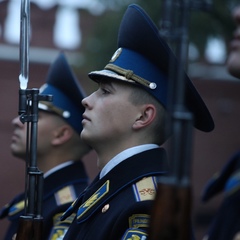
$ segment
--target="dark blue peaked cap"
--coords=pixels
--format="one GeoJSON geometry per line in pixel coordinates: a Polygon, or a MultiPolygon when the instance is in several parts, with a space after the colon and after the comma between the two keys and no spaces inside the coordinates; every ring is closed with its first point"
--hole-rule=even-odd
{"type": "MultiPolygon", "coordinates": [[[[169,65],[170,57],[173,57],[175,61],[177,61],[173,53],[165,41],[160,35],[158,29],[151,19],[143,9],[135,4],[131,4],[127,9],[120,25],[118,37],[118,49],[114,54],[109,63],[105,66],[104,70],[90,72],[89,76],[93,81],[98,81],[102,78],[108,78],[112,80],[121,80],[137,84],[142,87],[152,95],[165,107],[167,106],[168,78],[169,65]]],[[[194,115],[194,126],[198,129],[207,132],[214,130],[214,122],[205,104],[190,80],[186,74],[186,103],[188,108],[194,115]]]]}
{"type": "Polygon", "coordinates": [[[81,103],[82,99],[86,96],[78,81],[71,69],[65,57],[64,53],[62,51],[50,67],[47,75],[46,82],[40,89],[40,94],[49,94],[53,95],[53,102],[45,102],[41,101],[39,104],[39,109],[55,113],[62,117],[69,125],[73,127],[78,134],[82,131],[82,115],[85,110],[81,103]]]}

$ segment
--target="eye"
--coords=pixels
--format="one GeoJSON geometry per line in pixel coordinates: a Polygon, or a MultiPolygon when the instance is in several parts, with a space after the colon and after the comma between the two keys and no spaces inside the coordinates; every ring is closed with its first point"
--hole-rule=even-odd
{"type": "Polygon", "coordinates": [[[113,92],[113,90],[110,84],[107,84],[103,82],[102,81],[99,85],[99,90],[102,95],[107,95],[113,92]]]}
{"type": "Polygon", "coordinates": [[[102,94],[106,95],[104,94],[109,94],[111,92],[106,88],[101,87],[100,89],[102,93],[102,94]]]}

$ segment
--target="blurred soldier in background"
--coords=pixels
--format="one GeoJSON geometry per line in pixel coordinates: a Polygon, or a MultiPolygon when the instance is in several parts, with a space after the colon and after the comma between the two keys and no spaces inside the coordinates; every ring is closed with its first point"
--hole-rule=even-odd
{"type": "MultiPolygon", "coordinates": [[[[83,164],[81,160],[83,156],[89,152],[91,148],[82,142],[79,135],[82,129],[81,121],[84,109],[80,101],[86,96],[70,68],[64,54],[60,53],[55,62],[51,65],[46,79],[46,83],[40,89],[40,94],[49,94],[53,95],[53,102],[39,102],[39,117],[38,126],[37,155],[38,167],[44,174],[44,183],[43,202],[42,207],[43,211],[42,215],[44,220],[44,230],[43,239],[56,239],[60,236],[63,236],[72,219],[68,219],[61,223],[59,219],[62,214],[82,191],[86,188],[89,180],[83,164]]],[[[24,192],[15,198],[0,211],[0,218],[8,217],[10,224],[9,228],[4,239],[11,240],[17,231],[19,217],[24,214],[24,192]]],[[[26,159],[26,124],[22,124],[17,116],[12,122],[14,129],[11,146],[11,151],[14,156],[24,160],[26,159]]]]}
{"type": "MultiPolygon", "coordinates": [[[[202,200],[205,202],[221,192],[224,192],[224,199],[213,220],[204,239],[205,240],[240,240],[240,151],[233,155],[220,172],[214,175],[207,185],[204,191],[202,200]]],[[[234,37],[230,45],[230,53],[228,57],[227,64],[227,69],[231,75],[240,79],[240,5],[233,10],[232,15],[237,27],[234,33],[234,37]]]]}

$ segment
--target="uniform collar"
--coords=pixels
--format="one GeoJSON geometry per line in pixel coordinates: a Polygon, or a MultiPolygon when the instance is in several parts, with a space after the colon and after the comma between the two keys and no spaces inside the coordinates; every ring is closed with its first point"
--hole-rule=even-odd
{"type": "Polygon", "coordinates": [[[97,177],[95,179],[86,190],[72,205],[64,214],[62,219],[64,219],[68,216],[77,210],[77,220],[79,223],[85,221],[89,218],[102,206],[106,203],[121,190],[138,181],[145,177],[152,176],[157,176],[168,173],[168,166],[165,149],[159,148],[157,149],[152,149],[135,155],[123,161],[114,168],[106,175],[101,179],[97,177]],[[125,173],[124,177],[122,177],[122,173],[125,173]]]}
{"type": "Polygon", "coordinates": [[[49,170],[45,173],[44,174],[44,178],[48,177],[48,176],[57,171],[63,168],[72,164],[74,162],[72,161],[68,161],[66,162],[65,162],[56,166],[53,168],[49,170]]]}
{"type": "Polygon", "coordinates": [[[155,144],[143,144],[145,145],[134,146],[136,147],[129,148],[123,151],[118,154],[107,163],[103,168],[100,173],[100,179],[104,177],[107,173],[120,163],[130,157],[134,155],[142,152],[148,150],[156,148],[159,148],[159,146],[155,144]]]}

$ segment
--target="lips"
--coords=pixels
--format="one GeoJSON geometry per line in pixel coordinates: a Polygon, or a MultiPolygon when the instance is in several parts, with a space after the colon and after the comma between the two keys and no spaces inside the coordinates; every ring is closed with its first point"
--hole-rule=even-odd
{"type": "Polygon", "coordinates": [[[20,139],[19,133],[18,135],[16,132],[14,132],[11,139],[13,143],[14,142],[17,141],[19,139],[20,139]]]}
{"type": "Polygon", "coordinates": [[[11,139],[12,142],[16,142],[19,138],[17,135],[13,135],[11,139]]]}
{"type": "Polygon", "coordinates": [[[91,120],[84,114],[83,113],[83,118],[82,122],[89,121],[91,120]]]}

